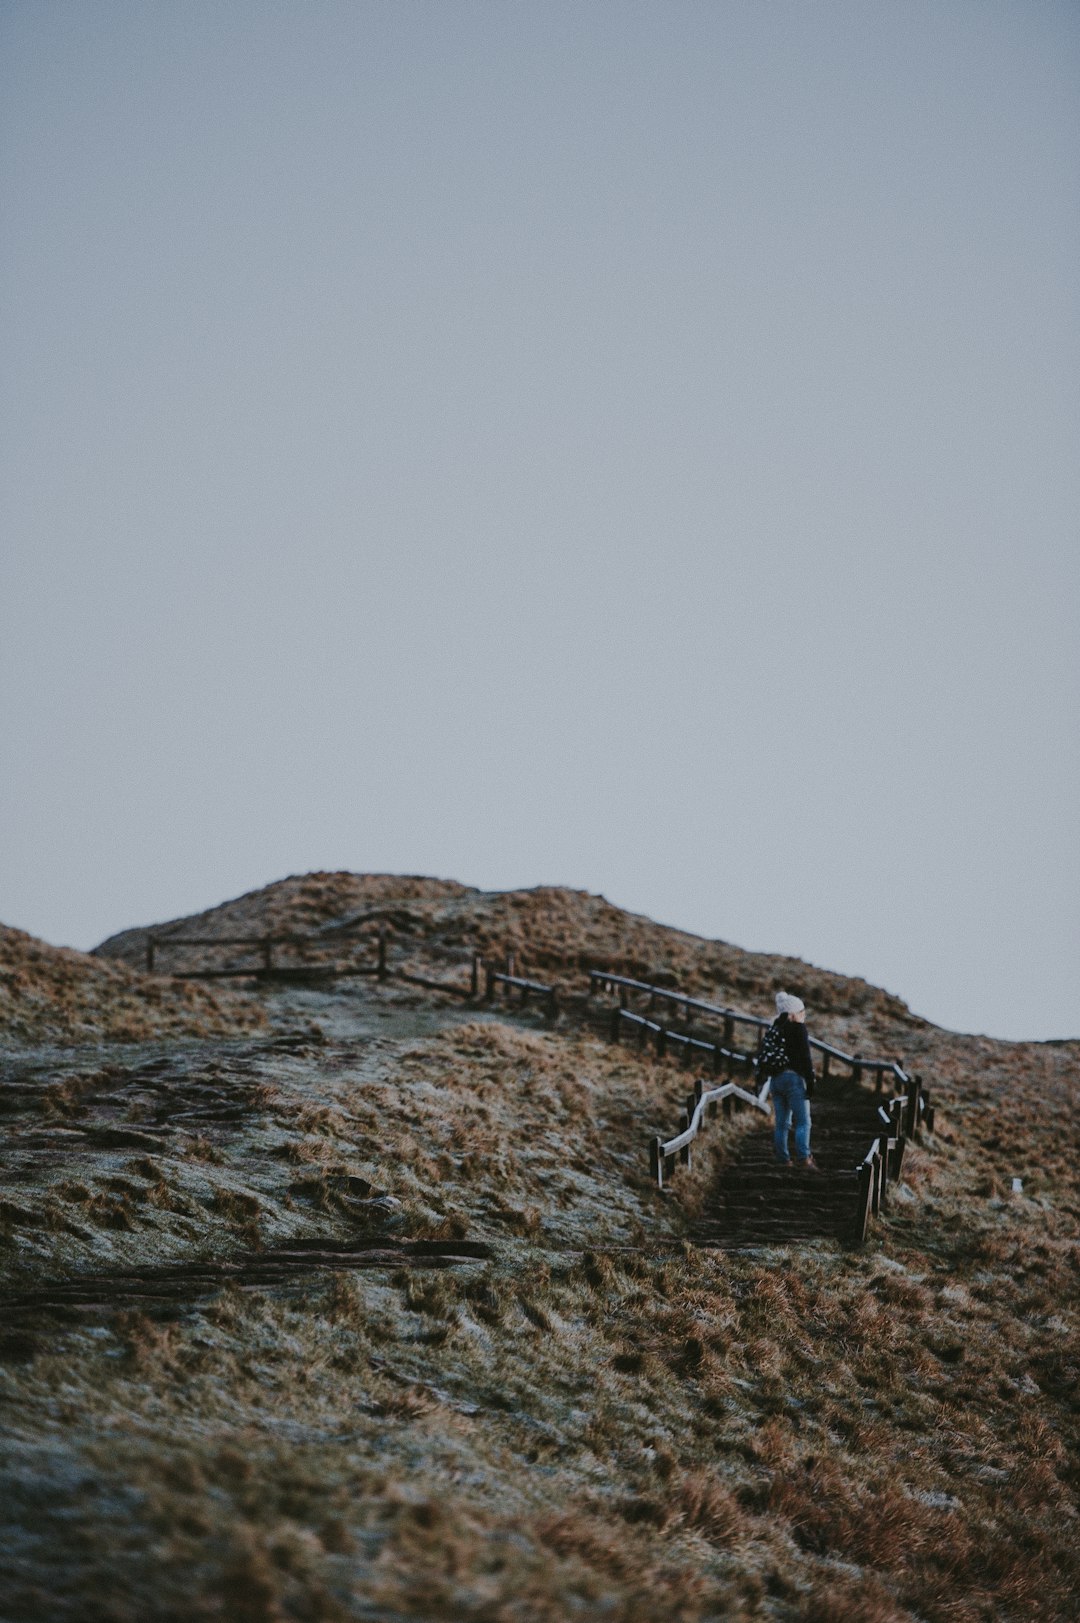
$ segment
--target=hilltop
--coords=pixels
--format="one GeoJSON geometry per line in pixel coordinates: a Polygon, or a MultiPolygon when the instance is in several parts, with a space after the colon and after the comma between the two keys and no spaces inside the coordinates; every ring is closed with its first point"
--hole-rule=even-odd
{"type": "MultiPolygon", "coordinates": [[[[147,931],[135,928],[61,962],[67,975],[94,974],[94,1015],[30,1016],[39,983],[4,1006],[1,1097],[7,1127],[0,1169],[0,1260],[9,1303],[0,1354],[5,1463],[0,1469],[0,1582],[11,1623],[294,1619],[611,1620],[805,1619],[812,1623],[943,1623],[1072,1617],[1077,1586],[1077,1289],[1080,1176],[1060,1123],[1074,1110],[1080,1044],[1008,1044],[939,1031],[866,982],[662,927],[587,894],[551,888],[498,894],[424,878],[319,873],[288,879],[201,914],[153,927],[161,976],[145,976],[147,931]],[[902,1059],[922,1072],[938,1104],[936,1133],[911,1149],[890,1207],[859,1252],[825,1241],[724,1253],[688,1246],[686,1237],[755,1117],[717,1122],[663,1196],[648,1179],[647,1138],[674,1129],[689,1073],[606,1040],[583,991],[588,967],[606,967],[766,1015],[780,983],[806,998],[813,1032],[850,1050],[902,1059]],[[464,984],[471,952],[516,953],[519,968],[559,985],[557,1020],[400,981],[240,982],[241,993],[168,980],[196,949],[159,947],[171,937],[305,936],[304,961],[369,964],[378,930],[387,931],[391,966],[464,984]],[[126,999],[163,1019],[123,1041],[126,999]],[[197,1007],[220,1025],[168,1025],[197,1007]]],[[[222,964],[237,948],[197,949],[222,964]]]]}
{"type": "MultiPolygon", "coordinates": [[[[771,988],[786,979],[802,985],[819,1013],[886,1018],[909,1030],[926,1027],[901,1000],[856,978],[844,977],[783,956],[749,952],[720,941],[710,941],[630,913],[594,894],[549,886],[511,892],[484,892],[455,882],[419,877],[320,872],[285,879],[206,911],[154,927],[154,937],[297,933],[323,939],[328,955],[352,935],[361,942],[383,924],[415,954],[441,962],[466,948],[497,955],[514,950],[520,962],[560,978],[596,966],[629,974],[661,976],[694,992],[723,988],[772,1010],[771,988]]],[[[113,936],[95,949],[95,955],[142,967],[148,931],[135,928],[113,936]]]]}

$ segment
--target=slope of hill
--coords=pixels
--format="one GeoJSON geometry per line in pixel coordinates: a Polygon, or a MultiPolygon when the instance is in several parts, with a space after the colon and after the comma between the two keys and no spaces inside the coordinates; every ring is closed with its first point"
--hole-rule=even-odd
{"type": "MultiPolygon", "coordinates": [[[[3,1056],[0,1251],[8,1308],[0,1343],[0,1577],[5,1619],[144,1620],[620,1620],[806,1619],[813,1623],[942,1623],[1074,1617],[1077,1587],[1079,1173],[1063,1124],[1075,1106],[1079,1044],[1002,1044],[940,1032],[866,984],[667,930],[575,892],[541,891],[495,896],[436,881],[312,874],[161,930],[206,935],[321,932],[336,957],[352,930],[365,953],[380,922],[392,930],[392,958],[452,975],[475,945],[561,979],[570,1006],[555,1024],[389,980],[258,990],[270,1025],[191,1046],[160,1036],[94,1056],[16,1049],[3,1056]],[[570,996],[593,961],[766,1012],[778,980],[805,995],[816,1032],[863,1052],[905,1056],[923,1071],[938,1103],[938,1133],[911,1150],[890,1207],[862,1252],[825,1241],[720,1254],[685,1239],[743,1136],[766,1130],[750,1114],[713,1126],[694,1165],[661,1197],[648,1181],[646,1140],[674,1128],[688,1073],[596,1035],[570,996]]],[[[138,966],[146,939],[136,930],[103,945],[98,955],[138,966]]]]}
{"type": "Polygon", "coordinates": [[[153,976],[70,949],[53,947],[26,933],[0,924],[0,1040],[29,1043],[130,1042],[156,1037],[207,1037],[258,1029],[267,1022],[259,1004],[230,992],[220,994],[194,984],[153,976]]]}

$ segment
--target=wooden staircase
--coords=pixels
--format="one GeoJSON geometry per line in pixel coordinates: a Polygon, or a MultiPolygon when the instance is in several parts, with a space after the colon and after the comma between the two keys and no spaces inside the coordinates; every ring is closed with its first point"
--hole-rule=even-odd
{"type": "Polygon", "coordinates": [[[690,1238],[698,1245],[727,1248],[789,1242],[828,1236],[853,1245],[861,1240],[860,1183],[858,1168],[882,1125],[874,1100],[858,1085],[832,1080],[819,1085],[812,1103],[812,1152],[820,1170],[815,1173],[778,1166],[774,1157],[771,1120],[764,1118],[743,1134],[731,1161],[721,1173],[712,1203],[691,1229],[690,1238]]]}
{"type": "Polygon", "coordinates": [[[759,1080],[756,1052],[738,1033],[748,1027],[758,1045],[769,1019],[706,1001],[671,986],[663,987],[605,970],[590,972],[590,998],[610,993],[619,999],[608,1017],[611,1040],[619,1043],[627,1034],[639,1049],[650,1044],[656,1056],[709,1065],[713,1078],[698,1077],[682,1111],[679,1130],[668,1139],[653,1135],[648,1144],[650,1174],[661,1191],[679,1165],[690,1166],[695,1139],[718,1113],[748,1108],[759,1112],[760,1127],[741,1136],[705,1213],[692,1225],[689,1238],[704,1246],[740,1247],[832,1236],[855,1246],[865,1242],[870,1220],[880,1212],[889,1184],[900,1176],[907,1142],[924,1130],[934,1131],[934,1107],[919,1075],[910,1075],[900,1061],[849,1054],[810,1035],[810,1048],[822,1057],[820,1075],[812,1107],[812,1150],[819,1170],[809,1172],[778,1165],[773,1154],[769,1082],[759,1080]]]}

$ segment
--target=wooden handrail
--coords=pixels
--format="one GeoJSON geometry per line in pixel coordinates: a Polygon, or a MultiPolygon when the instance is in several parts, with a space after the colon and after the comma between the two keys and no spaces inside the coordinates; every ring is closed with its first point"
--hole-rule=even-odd
{"type": "MultiPolygon", "coordinates": [[[[225,978],[264,974],[274,971],[273,949],[280,946],[298,947],[321,944],[318,937],[287,932],[257,936],[177,936],[151,931],[146,931],[146,972],[154,973],[157,953],[165,946],[235,947],[256,949],[263,955],[261,968],[173,971],[174,978],[225,978]]],[[[388,974],[386,956],[387,939],[385,927],[380,929],[376,938],[377,958],[374,966],[363,968],[352,967],[347,971],[336,971],[340,974],[358,975],[372,974],[383,980],[388,974]]],[[[331,972],[320,965],[294,966],[309,971],[331,972]]]]}
{"type": "Polygon", "coordinates": [[[724,1060],[752,1067],[754,1063],[754,1055],[748,1052],[728,1048],[721,1044],[674,1031],[647,1017],[621,1006],[612,1011],[612,1036],[617,1042],[622,1021],[635,1026],[643,1032],[652,1032],[657,1038],[657,1055],[665,1053],[670,1045],[680,1046],[687,1053],[697,1050],[711,1054],[716,1067],[724,1060]]]}
{"type": "Polygon", "coordinates": [[[497,986],[504,986],[510,989],[517,988],[521,994],[521,1006],[525,1005],[532,993],[542,997],[546,1000],[549,1013],[553,1015],[557,1009],[557,989],[553,986],[508,972],[497,971],[488,965],[486,969],[485,984],[485,999],[490,1002],[497,986]]]}
{"type": "Polygon", "coordinates": [[[272,945],[283,944],[300,944],[313,938],[300,935],[275,935],[218,937],[210,936],[178,936],[164,935],[147,932],[149,938],[153,940],[155,947],[171,945],[196,946],[234,946],[251,945],[260,947],[268,943],[272,945]]]}
{"type": "MultiPolygon", "coordinates": [[[[769,1019],[708,1002],[672,988],[665,988],[601,970],[591,970],[590,975],[590,993],[600,987],[606,989],[619,987],[648,994],[652,1005],[658,998],[686,1008],[688,1018],[691,1009],[722,1019],[726,1026],[745,1024],[762,1031],[773,1023],[769,1019]]],[[[867,1071],[884,1075],[892,1072],[899,1081],[906,1083],[910,1078],[897,1061],[871,1059],[849,1054],[815,1037],[808,1037],[811,1048],[848,1066],[855,1072],[867,1071]]]]}
{"type": "Polygon", "coordinates": [[[684,1113],[684,1124],[678,1134],[666,1141],[656,1137],[650,1142],[650,1168],[659,1188],[663,1188],[665,1169],[668,1161],[678,1154],[685,1165],[690,1165],[690,1146],[703,1127],[707,1115],[714,1116],[718,1104],[729,1099],[738,1099],[768,1114],[769,1081],[756,1094],[733,1082],[710,1088],[699,1078],[684,1113]]]}

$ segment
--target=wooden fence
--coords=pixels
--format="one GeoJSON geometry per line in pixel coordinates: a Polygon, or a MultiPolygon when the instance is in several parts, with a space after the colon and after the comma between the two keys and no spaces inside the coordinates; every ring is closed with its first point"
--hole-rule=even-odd
{"type": "MultiPolygon", "coordinates": [[[[608,990],[619,997],[619,1005],[613,1016],[613,1027],[618,1018],[654,1033],[663,1033],[657,1044],[662,1053],[669,1043],[678,1045],[686,1039],[661,1022],[642,1017],[629,1009],[629,996],[635,992],[648,998],[647,1008],[650,1013],[666,1005],[670,1018],[676,1018],[679,1010],[683,1011],[685,1024],[689,1025],[696,1014],[722,1024],[722,1042],[694,1041],[691,1047],[738,1061],[753,1060],[763,1031],[772,1024],[770,1019],[721,1006],[696,998],[674,988],[662,987],[600,970],[590,971],[590,994],[608,990]],[[753,1050],[735,1048],[735,1031],[738,1026],[747,1026],[759,1034],[753,1050]]],[[[900,1062],[848,1054],[814,1037],[809,1037],[810,1046],[823,1056],[822,1077],[828,1079],[833,1061],[848,1067],[854,1080],[861,1081],[865,1074],[874,1075],[878,1091],[883,1091],[888,1078],[905,1085],[910,1080],[900,1062]]]]}
{"type": "Polygon", "coordinates": [[[283,965],[274,961],[275,950],[284,948],[301,949],[323,944],[317,937],[283,933],[257,936],[181,936],[147,933],[145,965],[147,973],[162,973],[159,960],[167,948],[199,948],[234,949],[257,956],[258,963],[214,968],[177,968],[167,971],[173,978],[200,979],[267,977],[298,975],[338,978],[349,976],[374,976],[381,980],[388,977],[386,931],[380,930],[376,939],[376,959],[372,965],[309,963],[283,965]]]}
{"type": "Polygon", "coordinates": [[[507,953],[503,970],[495,969],[477,951],[472,951],[468,984],[429,977],[389,963],[387,930],[381,927],[374,939],[375,957],[372,963],[282,962],[274,956],[276,949],[324,948],[328,943],[320,936],[288,934],[256,936],[178,936],[147,933],[145,965],[148,973],[163,973],[159,961],[168,947],[232,949],[255,956],[258,962],[214,968],[175,968],[166,972],[179,979],[255,978],[260,980],[329,979],[370,976],[382,981],[396,979],[479,1002],[481,993],[489,1003],[504,989],[508,997],[517,991],[519,1008],[535,997],[542,1001],[549,1016],[558,1012],[556,987],[516,974],[515,954],[507,953]]]}

